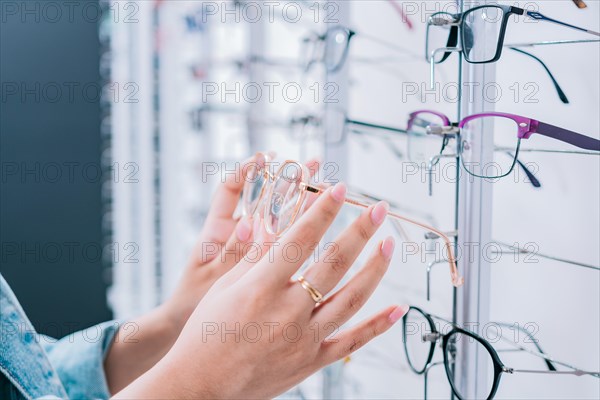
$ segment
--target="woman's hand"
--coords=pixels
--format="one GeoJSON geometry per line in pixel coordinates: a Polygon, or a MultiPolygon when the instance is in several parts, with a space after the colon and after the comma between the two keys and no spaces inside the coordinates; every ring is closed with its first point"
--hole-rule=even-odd
{"type": "MultiPolygon", "coordinates": [[[[243,217],[238,220],[234,216],[246,178],[247,168],[250,163],[256,162],[254,156],[244,162],[236,165],[235,171],[227,171],[226,179],[220,184],[214,196],[201,233],[179,285],[172,296],[164,305],[174,325],[181,329],[202,298],[216,281],[227,272],[244,256],[244,252],[251,248],[248,244],[260,234],[267,234],[261,229],[256,229],[257,234],[253,235],[253,223],[249,217],[243,217]]],[[[311,160],[306,165],[312,177],[319,168],[319,161],[311,160]]],[[[271,159],[275,154],[271,153],[271,159]]]]}
{"type": "Polygon", "coordinates": [[[292,277],[313,252],[343,205],[345,186],[339,184],[325,192],[280,241],[254,248],[212,287],[192,314],[176,343],[166,356],[149,371],[115,397],[120,398],[264,398],[276,396],[324,366],[346,356],[389,328],[407,312],[407,307],[391,306],[354,327],[330,336],[357,312],[370,296],[387,270],[395,242],[390,238],[379,244],[363,268],[339,291],[331,293],[384,220],[387,213],[387,204],[380,203],[368,209],[328,247],[327,251],[304,274],[306,281],[328,298],[317,305],[307,290],[292,277]]]}
{"type": "MultiPolygon", "coordinates": [[[[252,224],[248,218],[237,219],[233,217],[246,179],[247,165],[255,160],[251,158],[236,166],[235,173],[228,171],[227,179],[219,185],[212,201],[204,227],[179,285],[172,296],[163,304],[147,314],[129,322],[127,326],[136,328],[135,342],[114,340],[105,360],[104,366],[110,391],[115,394],[148,370],[167,353],[179,335],[187,320],[202,298],[214,283],[237,263],[252,246],[247,246],[254,236],[268,236],[263,229],[256,229],[257,235],[253,235],[252,224]]],[[[318,161],[314,160],[306,164],[312,175],[319,169],[318,161]]]]}

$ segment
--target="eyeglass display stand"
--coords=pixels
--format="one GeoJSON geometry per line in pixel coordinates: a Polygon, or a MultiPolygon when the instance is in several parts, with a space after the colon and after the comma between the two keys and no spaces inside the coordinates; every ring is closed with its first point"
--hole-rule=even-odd
{"type": "MultiPolygon", "coordinates": [[[[338,101],[334,104],[326,103],[324,112],[326,124],[323,157],[328,162],[335,162],[338,173],[336,180],[347,181],[348,161],[348,150],[345,143],[337,143],[332,145],[327,143],[335,143],[335,140],[328,140],[328,136],[336,135],[336,127],[327,125],[334,125],[335,118],[328,118],[336,109],[347,110],[348,106],[349,92],[348,62],[343,67],[334,73],[326,73],[325,82],[336,84],[339,91],[337,95],[338,101]]],[[[339,399],[344,398],[343,387],[343,375],[344,361],[339,361],[323,369],[322,399],[339,399]]],[[[348,25],[350,18],[350,14],[351,2],[343,1],[335,1],[337,7],[339,11],[336,15],[338,22],[326,24],[327,27],[339,24],[348,25]]],[[[328,241],[334,240],[333,236],[324,238],[328,241]]],[[[335,222],[343,224],[343,222],[339,220],[335,222]]],[[[330,56],[326,53],[325,57],[330,56]]]]}
{"type": "MultiPolygon", "coordinates": [[[[455,211],[456,246],[463,250],[474,244],[491,242],[491,224],[492,184],[484,179],[472,179],[457,168],[455,211]]],[[[477,332],[489,321],[490,303],[490,263],[482,257],[480,252],[474,252],[474,257],[461,257],[458,261],[458,267],[465,279],[465,285],[453,291],[453,321],[458,324],[467,326],[477,332]]],[[[474,346],[465,346],[462,359],[457,360],[461,367],[461,375],[456,384],[468,398],[485,398],[488,394],[483,392],[487,386],[488,372],[482,358],[488,355],[473,352],[474,346]]],[[[458,87],[465,87],[462,82],[478,83],[482,86],[495,80],[495,64],[469,64],[461,59],[461,64],[459,68],[458,87]]],[[[324,370],[323,389],[323,398],[344,398],[341,376],[338,370],[342,365],[335,364],[324,370]]],[[[479,112],[492,111],[493,105],[485,102],[483,95],[479,93],[467,101],[458,101],[458,121],[463,116],[479,112]]],[[[327,82],[336,82],[339,86],[339,101],[335,108],[347,109],[349,95],[347,64],[337,73],[327,76],[327,82]]],[[[339,171],[347,171],[347,150],[345,145],[325,148],[325,160],[337,162],[339,171]]],[[[482,153],[482,162],[493,161],[493,136],[488,132],[484,135],[479,132],[472,132],[480,138],[481,147],[473,150],[482,153]]],[[[340,9],[340,23],[347,24],[350,18],[350,5],[346,2],[338,1],[340,9]]],[[[428,370],[424,375],[424,398],[427,398],[428,370]]],[[[460,0],[459,4],[462,8],[469,6],[460,0]]],[[[332,128],[325,131],[331,134],[332,128]]],[[[450,399],[455,397],[449,392],[450,399]]],[[[483,127],[487,131],[492,127],[483,127]]]]}
{"type": "MultiPolygon", "coordinates": [[[[456,227],[458,232],[457,241],[458,248],[465,250],[474,245],[477,251],[462,251],[463,255],[458,262],[458,268],[464,276],[465,282],[463,286],[454,290],[454,322],[478,332],[490,319],[490,298],[491,270],[489,261],[482,256],[480,244],[491,242],[492,203],[492,183],[484,179],[475,179],[465,173],[457,181],[456,227]]],[[[482,358],[488,356],[481,352],[480,346],[469,346],[463,341],[462,359],[457,360],[462,372],[457,385],[466,398],[485,398],[490,394],[485,392],[489,385],[485,383],[491,371],[487,371],[488,365],[482,358]]],[[[470,64],[464,61],[461,53],[461,64],[459,70],[459,87],[465,87],[462,82],[473,82],[483,85],[495,81],[495,63],[481,64],[470,64]]],[[[483,95],[479,93],[469,101],[459,101],[458,121],[464,116],[482,112],[493,111],[493,104],[485,101],[483,95]]],[[[466,134],[476,134],[481,146],[472,150],[481,154],[482,163],[493,162],[493,134],[489,131],[494,128],[483,126],[484,132],[470,132],[466,134]]],[[[480,19],[473,28],[478,34],[485,35],[483,28],[486,24],[480,19]]],[[[461,0],[460,4],[462,8],[469,7],[461,0]]]]}

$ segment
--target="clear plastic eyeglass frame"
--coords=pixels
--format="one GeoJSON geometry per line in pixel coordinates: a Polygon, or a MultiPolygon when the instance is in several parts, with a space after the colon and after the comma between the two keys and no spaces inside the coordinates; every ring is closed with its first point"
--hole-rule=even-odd
{"type": "MultiPolygon", "coordinates": [[[[326,190],[309,184],[310,175],[307,167],[295,161],[290,160],[284,161],[274,173],[271,169],[271,161],[268,155],[262,153],[258,153],[245,171],[245,182],[242,197],[242,211],[244,215],[252,217],[259,216],[263,218],[265,230],[276,237],[281,237],[287,232],[303,213],[306,206],[309,193],[320,195],[326,190]]],[[[449,266],[452,284],[457,287],[461,286],[465,280],[458,274],[452,243],[448,237],[438,229],[425,224],[392,212],[388,212],[389,216],[397,220],[408,223],[423,230],[425,235],[433,233],[443,240],[449,266]]],[[[372,205],[352,198],[356,196],[350,192],[345,199],[345,203],[365,209],[372,205]]]]}

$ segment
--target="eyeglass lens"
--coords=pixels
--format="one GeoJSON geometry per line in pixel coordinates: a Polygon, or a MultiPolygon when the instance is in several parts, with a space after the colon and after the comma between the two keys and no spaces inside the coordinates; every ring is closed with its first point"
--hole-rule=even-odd
{"type": "Polygon", "coordinates": [[[302,185],[306,176],[303,166],[297,163],[291,162],[286,162],[281,167],[277,173],[270,187],[264,216],[266,229],[270,234],[279,235],[283,234],[293,223],[296,217],[301,213],[303,205],[304,191],[302,185]]]}
{"type": "Polygon", "coordinates": [[[466,123],[461,130],[462,149],[461,153],[461,157],[464,168],[468,173],[477,177],[489,178],[491,179],[504,177],[511,173],[515,165],[520,142],[518,137],[519,129],[518,125],[513,119],[497,116],[488,116],[473,119],[466,123]],[[493,138],[494,148],[499,150],[494,152],[491,161],[486,160],[490,157],[482,152],[482,141],[489,138],[490,134],[493,138]]]}
{"type": "Polygon", "coordinates": [[[465,59],[469,62],[481,63],[493,61],[498,50],[504,17],[504,11],[502,8],[493,6],[474,8],[472,11],[467,11],[463,16],[462,29],[462,46],[465,59]]]}
{"type": "Polygon", "coordinates": [[[265,165],[266,161],[262,156],[254,162],[249,164],[247,168],[242,198],[243,211],[245,215],[253,215],[257,212],[260,205],[261,195],[266,184],[265,173],[265,165]]]}
{"type": "Polygon", "coordinates": [[[447,339],[447,344],[445,348],[445,364],[447,375],[454,392],[459,399],[465,399],[478,398],[487,399],[492,393],[494,384],[495,372],[495,365],[492,357],[489,351],[478,339],[460,332],[453,332],[447,339]],[[476,389],[477,393],[469,393],[466,384],[463,380],[467,375],[466,368],[475,368],[479,371],[484,370],[486,374],[486,380],[478,380],[478,384],[476,389]]]}
{"type": "Polygon", "coordinates": [[[417,373],[423,373],[427,365],[432,347],[436,343],[426,340],[428,335],[432,334],[432,328],[429,321],[423,313],[413,308],[411,308],[404,318],[403,324],[404,328],[403,337],[406,354],[410,367],[417,373]]]}
{"type": "Polygon", "coordinates": [[[347,56],[350,37],[350,33],[347,29],[340,27],[336,27],[329,30],[326,35],[325,42],[325,63],[328,71],[334,71],[340,69],[347,56]]]}

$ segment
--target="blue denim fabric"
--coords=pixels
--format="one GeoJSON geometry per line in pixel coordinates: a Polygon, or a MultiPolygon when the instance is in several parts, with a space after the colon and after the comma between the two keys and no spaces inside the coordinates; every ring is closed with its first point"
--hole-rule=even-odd
{"type": "Polygon", "coordinates": [[[118,329],[118,323],[113,321],[107,322],[67,336],[60,340],[37,334],[25,314],[14,294],[0,273],[0,397],[11,399],[65,398],[76,399],[104,399],[110,397],[103,368],[104,358],[118,329]]]}

